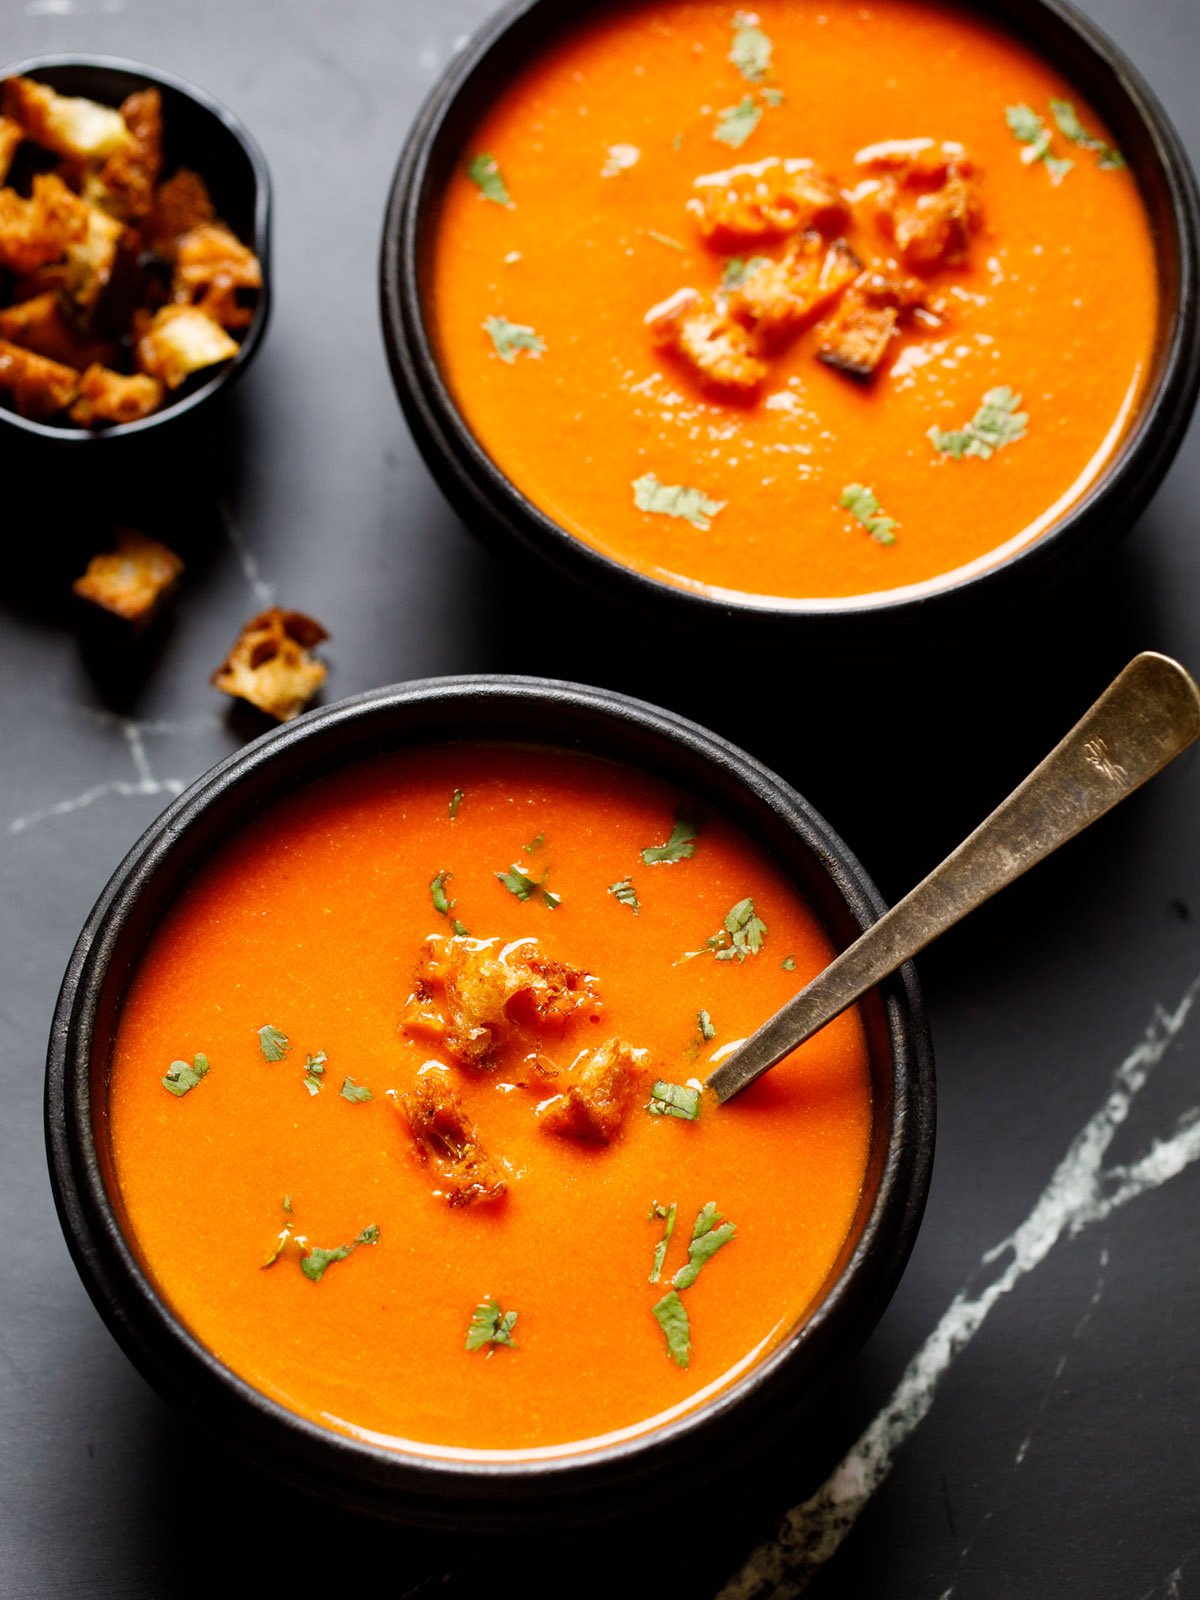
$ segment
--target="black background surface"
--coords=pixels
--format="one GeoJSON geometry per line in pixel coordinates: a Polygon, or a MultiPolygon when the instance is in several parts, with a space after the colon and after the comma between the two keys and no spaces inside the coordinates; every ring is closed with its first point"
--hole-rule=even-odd
{"type": "MultiPolygon", "coordinates": [[[[977,1334],[939,1363],[929,1411],[896,1447],[891,1471],[809,1593],[908,1600],[1179,1596],[1199,1592],[1200,1173],[1190,1140],[1200,1114],[1199,1021],[1177,1016],[1200,973],[1200,758],[1193,755],[921,960],[941,1073],[939,1148],[928,1214],[908,1273],[879,1330],[818,1414],[705,1501],[595,1534],[508,1548],[381,1529],[326,1511],[259,1479],[171,1414],[127,1364],[89,1305],[62,1244],[45,1177],[40,1109],[43,1045],[59,980],[81,921],[118,859],[171,794],[262,727],[218,698],[206,683],[244,618],[269,598],[313,612],[331,629],[329,699],[402,678],[468,671],[530,671],[599,683],[662,702],[744,745],[795,783],[839,829],[890,898],[901,893],[1002,796],[1138,648],[1161,648],[1200,668],[1199,453],[1194,429],[1163,489],[1131,538],[1086,581],[952,665],[914,675],[898,657],[866,682],[743,651],[726,657],[630,620],[573,592],[506,573],[467,538],[439,497],[409,441],[387,380],[375,308],[378,231],[390,172],[413,110],[460,38],[487,13],[486,0],[0,0],[0,56],[96,49],[151,61],[195,79],[236,109],[263,143],[276,185],[275,316],[262,354],[223,414],[135,470],[112,505],[77,466],[0,446],[0,774],[0,896],[4,957],[0,1012],[0,1593],[7,1597],[207,1596],[230,1582],[267,1593],[472,1596],[484,1592],[709,1596],[851,1450],[957,1296],[995,1295],[977,1334]],[[1105,1155],[1105,1171],[1135,1163],[1160,1142],[1158,1180],[1105,1216],[1061,1231],[1043,1259],[983,1259],[1030,1216],[1069,1147],[1106,1101],[1114,1074],[1162,1012],[1175,1015],[1171,1041],[1105,1155]],[[188,582],[171,622],[132,653],[81,625],[64,596],[111,515],[160,531],[189,559],[188,582]]],[[[1194,0],[1090,0],[1087,9],[1145,71],[1193,153],[1200,149],[1194,0]]]]}

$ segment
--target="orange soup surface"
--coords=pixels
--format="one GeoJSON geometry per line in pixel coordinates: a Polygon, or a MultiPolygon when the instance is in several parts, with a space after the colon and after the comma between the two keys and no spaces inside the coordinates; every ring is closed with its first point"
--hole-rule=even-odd
{"type": "Polygon", "coordinates": [[[528,63],[480,121],[444,198],[429,277],[429,319],[437,356],[463,418],[500,469],[529,499],[576,537],[643,575],[704,593],[811,601],[888,596],[984,568],[1040,535],[1097,482],[1136,409],[1151,359],[1158,310],[1154,239],[1135,183],[1097,113],[1062,76],[1010,36],[965,13],[915,0],[763,0],[753,8],[723,0],[654,0],[600,11],[528,63]]]}
{"type": "Polygon", "coordinates": [[[115,1041],[108,1112],[115,1168],[133,1244],[162,1295],[201,1342],[250,1385],[306,1419],[374,1442],[435,1452],[552,1450],[646,1428],[720,1390],[780,1340],[819,1296],[846,1240],[863,1187],[872,1113],[866,1049],[859,1014],[849,1011],[728,1108],[697,1089],[712,1065],[824,965],[832,948],[808,907],[762,852],[718,816],[693,814],[664,786],[589,757],[469,745],[381,758],[291,796],[223,845],[157,929],[130,987],[115,1041]]]}

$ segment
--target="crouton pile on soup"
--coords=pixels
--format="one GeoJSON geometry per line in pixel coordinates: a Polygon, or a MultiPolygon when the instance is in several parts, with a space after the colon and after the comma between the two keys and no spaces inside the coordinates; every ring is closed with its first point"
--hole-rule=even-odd
{"type": "Polygon", "coordinates": [[[377,758],[284,796],[221,845],[148,940],[117,1026],[108,1110],[115,1169],[132,1242],[162,1296],[197,1338],[254,1387],[312,1423],[387,1445],[433,1451],[540,1450],[649,1429],[732,1384],[818,1305],[853,1227],[864,1185],[873,1111],[863,1019],[853,1009],[726,1108],[702,1087],[713,1066],[831,958],[830,939],[796,887],[755,842],[684,794],[626,768],[574,753],[468,743],[377,758]]]}
{"type": "Polygon", "coordinates": [[[1135,182],[1096,108],[1031,49],[970,11],[912,0],[765,0],[753,7],[720,0],[648,0],[596,9],[516,70],[468,135],[443,194],[426,281],[426,315],[439,365],[466,425],[517,490],[574,536],[628,568],[675,587],[762,603],[895,596],[963,578],[1037,539],[1097,483],[1137,411],[1153,356],[1157,311],[1154,240],[1135,182]]]}
{"type": "Polygon", "coordinates": [[[162,98],[156,87],[137,90],[116,107],[60,94],[30,77],[5,80],[0,95],[0,401],[33,420],[92,428],[138,421],[168,404],[190,378],[232,360],[252,319],[262,283],[261,266],[253,251],[219,218],[202,175],[184,167],[164,174],[162,98]]]}

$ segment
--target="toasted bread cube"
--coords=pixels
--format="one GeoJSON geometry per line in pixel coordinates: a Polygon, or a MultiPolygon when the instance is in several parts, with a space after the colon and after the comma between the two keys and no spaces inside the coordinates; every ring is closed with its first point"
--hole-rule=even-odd
{"type": "Polygon", "coordinates": [[[837,239],[827,249],[821,235],[812,232],[804,234],[780,260],[760,262],[728,297],[729,315],[754,331],[767,343],[780,343],[826,312],[861,272],[862,266],[845,240],[837,239]]]}
{"type": "Polygon", "coordinates": [[[740,395],[751,395],[765,379],[768,370],[752,332],[707,296],[686,288],[655,307],[646,315],[646,323],[656,347],[674,352],[704,383],[740,395]]]}
{"type": "Polygon", "coordinates": [[[180,168],[157,189],[145,229],[148,245],[158,254],[167,259],[173,258],[178,238],[215,218],[215,209],[204,180],[191,169],[180,168]]]}
{"type": "Polygon", "coordinates": [[[27,78],[9,78],[3,85],[3,109],[5,114],[21,125],[26,136],[43,147],[65,157],[92,161],[106,159],[133,142],[121,112],[85,98],[60,96],[47,86],[27,78]]]}
{"type": "Polygon", "coordinates": [[[0,184],[6,179],[16,152],[24,137],[24,133],[20,125],[12,119],[0,113],[0,184]]]}
{"type": "Polygon", "coordinates": [[[962,146],[922,139],[876,145],[858,153],[857,162],[869,171],[884,174],[875,201],[880,227],[895,242],[902,263],[912,271],[925,272],[965,261],[971,234],[981,226],[982,216],[972,179],[973,163],[962,146]]]}
{"type": "Polygon", "coordinates": [[[140,625],[149,621],[175,586],[184,566],[182,560],[165,545],[134,529],[118,529],[116,535],[116,550],[93,556],[84,575],[74,581],[71,588],[77,596],[129,622],[140,625]]]}
{"type": "Polygon", "coordinates": [[[45,292],[0,310],[0,337],[50,359],[81,370],[96,364],[107,365],[117,357],[116,343],[88,339],[79,333],[70,318],[65,315],[59,294],[53,290],[45,292]]]}
{"type": "Polygon", "coordinates": [[[30,198],[24,199],[10,188],[0,189],[0,265],[20,276],[31,274],[63,257],[69,247],[86,237],[88,226],[88,207],[53,173],[35,175],[30,198]]]}
{"type": "Polygon", "coordinates": [[[835,180],[810,165],[773,160],[696,181],[696,196],[687,203],[707,244],[725,253],[780,238],[796,231],[814,229],[828,235],[844,227],[850,209],[835,180]]]}
{"type": "Polygon", "coordinates": [[[84,312],[92,311],[112,278],[125,228],[121,222],[96,206],[86,204],[86,227],[82,237],[68,246],[66,254],[67,268],[64,284],[67,293],[84,312]]]}
{"type": "Polygon", "coordinates": [[[583,1052],[570,1067],[567,1082],[562,1092],[539,1108],[538,1124],[553,1134],[604,1144],[610,1143],[619,1131],[633,1084],[646,1059],[646,1052],[635,1049],[619,1038],[612,1038],[595,1050],[583,1052]]]}
{"type": "Polygon", "coordinates": [[[898,328],[899,313],[895,305],[873,304],[856,289],[852,289],[845,297],[837,313],[824,327],[817,354],[820,360],[853,377],[866,379],[874,376],[882,364],[898,328]]]}
{"type": "Polygon", "coordinates": [[[445,1069],[431,1063],[417,1078],[414,1088],[400,1100],[409,1125],[420,1161],[434,1166],[440,1191],[452,1207],[495,1202],[505,1194],[507,1183],[501,1167],[484,1149],[473,1124],[445,1069]]]}
{"type": "Polygon", "coordinates": [[[271,608],[247,622],[226,659],[211,679],[213,686],[232,697],[243,699],[281,722],[293,719],[303,710],[326,677],[326,667],[310,653],[313,646],[329,636],[317,621],[299,612],[271,608]]]}
{"type": "Polygon", "coordinates": [[[172,305],[161,308],[153,317],[146,331],[137,341],[137,359],[140,369],[174,390],[193,373],[228,360],[237,353],[239,346],[231,336],[203,312],[193,307],[172,305]]]}
{"type": "Polygon", "coordinates": [[[132,94],[121,104],[120,111],[130,135],[130,142],[111,154],[100,169],[84,180],[84,197],[125,221],[140,221],[150,213],[163,162],[163,125],[161,95],[158,89],[149,88],[132,94]]]}
{"type": "Polygon", "coordinates": [[[237,291],[256,291],[262,288],[262,271],[257,256],[221,223],[206,223],[188,231],[177,240],[172,298],[178,303],[194,305],[225,328],[246,327],[252,319],[253,310],[237,301],[237,291]]]}
{"type": "Polygon", "coordinates": [[[71,409],[72,420],[85,427],[104,422],[119,424],[139,420],[154,412],[162,402],[164,391],[159,381],[145,374],[124,375],[94,363],[85,370],[80,381],[79,395],[71,409]]]}
{"type": "Polygon", "coordinates": [[[9,391],[17,412],[34,420],[45,420],[68,407],[77,396],[79,385],[79,374],[72,368],[0,339],[0,391],[9,391]]]}

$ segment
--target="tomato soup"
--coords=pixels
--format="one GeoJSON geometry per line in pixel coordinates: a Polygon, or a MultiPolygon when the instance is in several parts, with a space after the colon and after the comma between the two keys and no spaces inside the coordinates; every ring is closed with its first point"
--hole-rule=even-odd
{"type": "Polygon", "coordinates": [[[752,8],[718,0],[658,0],[598,11],[528,63],[483,116],[444,195],[428,279],[428,318],[439,363],[465,421],[502,472],[539,508],[579,539],[641,574],[707,595],[812,601],[900,595],[985,568],[1048,530],[1102,475],[1139,403],[1152,355],[1158,309],[1154,238],[1135,182],[1095,108],[1024,45],[969,13],[910,0],[763,0],[752,8]]]}
{"type": "Polygon", "coordinates": [[[123,1006],[113,1052],[109,1115],[114,1165],[131,1242],[160,1293],[194,1335],[238,1376],[301,1417],[366,1440],[436,1453],[553,1450],[642,1431],[703,1402],[768,1352],[818,1301],[847,1239],[863,1187],[873,1109],[860,1015],[847,1013],[727,1108],[700,1087],[710,1068],[830,959],[830,942],[795,889],[745,836],[658,783],[584,755],[465,744],[377,759],[292,795],[227,842],[187,889],[149,942],[123,1006]]]}

